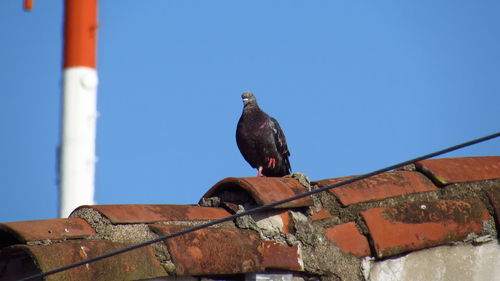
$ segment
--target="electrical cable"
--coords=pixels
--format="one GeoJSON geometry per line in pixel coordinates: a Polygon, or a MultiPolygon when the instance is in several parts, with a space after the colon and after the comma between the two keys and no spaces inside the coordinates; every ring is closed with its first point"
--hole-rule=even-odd
{"type": "Polygon", "coordinates": [[[71,269],[76,267],[94,262],[143,247],[169,239],[178,236],[215,225],[264,210],[292,201],[315,194],[343,185],[351,183],[373,176],[392,170],[403,167],[410,164],[427,159],[482,142],[495,138],[500,136],[500,132],[498,132],[493,134],[466,142],[444,149],[393,165],[365,174],[353,177],[343,181],[306,192],[298,195],[240,212],[227,217],[215,220],[187,229],[159,237],[155,239],[141,243],[112,252],[99,256],[91,258],[45,272],[30,276],[19,280],[22,281],[43,277],[71,269]]]}

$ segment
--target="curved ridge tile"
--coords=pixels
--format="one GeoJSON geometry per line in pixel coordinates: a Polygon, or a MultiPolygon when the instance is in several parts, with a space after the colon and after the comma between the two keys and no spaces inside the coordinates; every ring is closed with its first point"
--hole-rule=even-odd
{"type": "Polygon", "coordinates": [[[471,157],[453,158],[431,159],[421,161],[415,163],[416,167],[433,178],[433,179],[442,184],[458,183],[463,182],[476,181],[500,178],[500,156],[485,156],[483,157],[471,157]]]}
{"type": "MultiPolygon", "coordinates": [[[[328,191],[337,197],[343,206],[364,202],[379,200],[406,194],[439,190],[428,178],[418,172],[402,171],[397,171],[393,172],[387,172],[361,180],[336,187],[328,191]]],[[[353,177],[342,177],[344,178],[322,180],[315,182],[320,188],[328,185],[335,184],[353,177]]]]}
{"type": "Polygon", "coordinates": [[[57,240],[77,238],[81,238],[96,234],[95,230],[84,220],[79,218],[64,218],[62,219],[53,219],[0,223],[0,248],[18,243],[25,243],[30,241],[43,240],[57,240]]]}
{"type": "MultiPolygon", "coordinates": [[[[17,258],[16,263],[11,263],[8,259],[0,258],[0,268],[9,272],[14,270],[19,266],[28,266],[32,273],[45,272],[83,260],[121,249],[132,245],[123,243],[115,243],[110,241],[100,240],[72,240],[61,243],[57,243],[46,245],[16,245],[8,247],[0,252],[1,256],[9,255],[17,258]]],[[[67,280],[139,280],[165,276],[167,275],[165,271],[156,257],[152,248],[148,246],[129,252],[107,258],[97,262],[91,263],[61,272],[48,279],[67,280]]]]}
{"type": "MultiPolygon", "coordinates": [[[[239,203],[238,200],[243,200],[246,198],[237,198],[240,197],[245,197],[241,194],[241,190],[245,190],[249,196],[259,205],[267,204],[307,192],[306,188],[295,179],[291,178],[265,177],[244,177],[240,178],[230,177],[222,180],[215,184],[202,198],[207,198],[220,195],[227,191],[230,193],[237,193],[222,199],[223,201],[233,203],[239,203]]],[[[305,207],[313,205],[313,200],[309,196],[274,207],[277,208],[284,208],[305,207]]]]}
{"type": "Polygon", "coordinates": [[[377,257],[387,257],[415,250],[461,241],[467,238],[469,234],[482,235],[485,230],[485,222],[492,219],[484,204],[476,199],[464,201],[450,200],[440,200],[403,203],[393,207],[383,207],[366,210],[360,213],[368,226],[369,234],[373,242],[377,257]]]}
{"type": "Polygon", "coordinates": [[[114,224],[123,223],[151,223],[163,221],[199,221],[219,219],[230,215],[228,212],[221,208],[205,207],[190,205],[155,204],[154,204],[128,204],[124,205],[100,205],[82,206],[76,209],[72,214],[78,210],[84,208],[89,208],[97,211],[106,217],[114,224]]]}

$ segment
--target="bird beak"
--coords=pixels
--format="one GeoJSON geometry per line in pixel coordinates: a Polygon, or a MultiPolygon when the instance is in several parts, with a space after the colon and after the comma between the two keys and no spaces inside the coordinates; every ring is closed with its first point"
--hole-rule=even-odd
{"type": "Polygon", "coordinates": [[[243,98],[243,102],[246,103],[248,100],[248,98],[243,98]]]}

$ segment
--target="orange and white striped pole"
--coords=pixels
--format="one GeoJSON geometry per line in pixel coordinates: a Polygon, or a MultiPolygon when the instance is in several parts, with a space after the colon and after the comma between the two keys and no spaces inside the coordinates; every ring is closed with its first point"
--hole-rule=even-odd
{"type": "Polygon", "coordinates": [[[27,11],[31,11],[33,8],[33,0],[24,0],[23,5],[24,10],[27,11]]]}
{"type": "Polygon", "coordinates": [[[61,217],[66,217],[78,206],[88,204],[94,204],[94,180],[96,156],[95,151],[97,107],[97,94],[98,78],[96,68],[97,15],[97,0],[65,0],[64,34],[64,60],[63,83],[61,143],[59,163],[60,205],[59,213],[61,217]]]}

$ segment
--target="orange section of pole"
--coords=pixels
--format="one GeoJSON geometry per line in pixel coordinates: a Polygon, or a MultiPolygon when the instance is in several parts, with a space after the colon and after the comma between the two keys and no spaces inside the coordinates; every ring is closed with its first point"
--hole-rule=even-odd
{"type": "Polygon", "coordinates": [[[33,8],[33,0],[25,0],[24,3],[24,10],[27,11],[31,11],[33,8]]]}
{"type": "Polygon", "coordinates": [[[65,37],[64,46],[64,66],[65,68],[77,66],[83,66],[90,67],[95,69],[96,65],[96,47],[98,23],[97,22],[97,0],[65,0],[65,24],[64,33],[65,37]]]}

